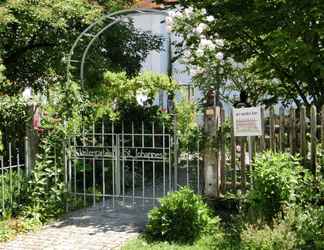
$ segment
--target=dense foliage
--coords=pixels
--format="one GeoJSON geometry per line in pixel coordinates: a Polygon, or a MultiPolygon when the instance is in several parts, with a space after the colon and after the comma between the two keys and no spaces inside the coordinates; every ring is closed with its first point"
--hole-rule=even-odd
{"type": "Polygon", "coordinates": [[[304,189],[307,185],[303,185],[304,179],[309,178],[308,175],[299,163],[299,159],[285,153],[277,153],[267,152],[257,156],[253,164],[254,170],[252,174],[253,185],[247,196],[248,201],[254,211],[267,219],[272,219],[280,210],[283,206],[291,204],[291,203],[300,202],[300,194],[297,189],[304,189]]]}
{"type": "Polygon", "coordinates": [[[275,102],[279,100],[286,102],[293,101],[297,104],[303,103],[308,104],[313,103],[319,106],[323,104],[323,93],[324,76],[322,67],[323,61],[323,41],[324,37],[323,18],[324,3],[318,0],[304,1],[290,0],[286,1],[278,0],[269,1],[257,0],[230,1],[219,0],[215,1],[195,0],[179,0],[180,4],[186,8],[180,12],[171,14],[169,20],[173,30],[182,35],[184,42],[180,47],[188,52],[182,53],[189,59],[189,63],[198,69],[201,84],[207,86],[223,85],[233,77],[233,70],[245,68],[246,71],[255,74],[257,78],[268,81],[262,83],[248,94],[252,96],[259,95],[258,89],[267,94],[269,101],[275,102]],[[277,89],[272,88],[277,85],[277,89]]]}
{"type": "MultiPolygon", "coordinates": [[[[74,41],[81,32],[99,16],[106,12],[122,8],[126,5],[128,6],[133,2],[128,0],[112,1],[96,1],[74,0],[65,1],[61,0],[20,1],[9,0],[2,4],[0,8],[1,13],[0,24],[0,56],[7,69],[5,73],[9,81],[9,85],[1,86],[0,90],[12,94],[20,91],[29,85],[36,91],[42,91],[46,93],[48,87],[65,78],[66,59],[74,41]]],[[[132,73],[139,71],[139,64],[151,49],[159,49],[161,44],[159,38],[147,32],[138,31],[131,23],[116,26],[109,32],[104,33],[99,39],[92,54],[91,61],[96,60],[101,63],[94,63],[95,66],[103,65],[105,69],[122,69],[132,73]]],[[[90,64],[88,71],[94,70],[90,64]]]]}
{"type": "Polygon", "coordinates": [[[213,216],[211,211],[203,201],[201,197],[197,195],[191,190],[185,187],[178,191],[170,194],[160,200],[160,207],[152,209],[149,214],[149,221],[146,228],[146,234],[148,238],[152,240],[185,243],[193,243],[202,236],[205,232],[214,232],[215,240],[221,240],[222,234],[219,229],[219,218],[213,216]]]}

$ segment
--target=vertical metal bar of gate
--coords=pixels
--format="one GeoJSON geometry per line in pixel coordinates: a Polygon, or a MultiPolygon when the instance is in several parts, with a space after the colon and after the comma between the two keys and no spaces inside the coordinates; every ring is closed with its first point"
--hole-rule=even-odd
{"type": "MultiPolygon", "coordinates": [[[[155,206],[155,199],[156,193],[154,192],[156,192],[155,188],[156,190],[155,183],[156,185],[155,180],[155,162],[153,159],[153,174],[152,172],[153,178],[153,191],[152,189],[153,195],[153,206],[155,206]]],[[[154,150],[155,148],[155,125],[153,120],[152,125],[152,144],[154,150]]]]}
{"type": "Polygon", "coordinates": [[[166,169],[165,154],[165,145],[166,147],[165,142],[166,138],[165,137],[165,125],[163,121],[162,128],[162,142],[163,146],[162,144],[163,150],[163,196],[165,196],[166,192],[166,171],[165,167],[166,169]]]}
{"type": "Polygon", "coordinates": [[[123,202],[123,206],[125,203],[125,152],[124,145],[125,147],[124,143],[125,139],[124,136],[124,121],[122,121],[122,186],[123,202]]]}
{"type": "MultiPolygon", "coordinates": [[[[135,166],[134,157],[132,160],[132,196],[133,206],[135,202],[135,166]]],[[[134,123],[132,120],[132,147],[133,149],[135,145],[134,138],[135,140],[134,135],[134,123]]]]}
{"type": "MultiPolygon", "coordinates": [[[[174,114],[174,148],[174,186],[173,191],[175,191],[177,190],[178,182],[178,145],[177,128],[177,117],[175,113],[174,114]]],[[[171,173],[170,174],[171,176],[171,173]]],[[[170,179],[171,181],[171,178],[170,179]]]]}
{"type": "Polygon", "coordinates": [[[4,187],[4,161],[3,156],[0,156],[1,172],[1,180],[2,196],[2,213],[4,213],[5,207],[5,199],[4,194],[5,196],[4,187]]]}
{"type": "MultiPolygon", "coordinates": [[[[96,204],[96,195],[95,191],[96,193],[95,187],[96,183],[95,176],[95,165],[96,159],[97,158],[93,157],[92,165],[93,181],[92,179],[93,189],[92,187],[93,195],[93,206],[97,205],[96,204]]],[[[94,148],[95,144],[95,125],[93,122],[92,131],[92,145],[94,148]]]]}
{"type": "Polygon", "coordinates": [[[105,174],[105,157],[104,153],[105,141],[105,131],[104,120],[102,120],[102,128],[101,132],[102,142],[103,151],[102,164],[102,180],[103,184],[102,191],[103,194],[102,199],[103,204],[101,205],[105,206],[105,197],[106,191],[105,174]]]}
{"type": "Polygon", "coordinates": [[[13,194],[12,179],[12,145],[13,144],[9,143],[9,174],[10,190],[10,204],[14,203],[13,202],[13,194]]]}
{"type": "MultiPolygon", "coordinates": [[[[82,157],[83,173],[83,199],[84,205],[85,207],[87,202],[86,193],[86,161],[85,156],[82,157]]],[[[82,145],[85,146],[86,146],[85,135],[85,129],[83,125],[82,130],[82,145]]]]}
{"type": "MultiPolygon", "coordinates": [[[[142,161],[142,204],[144,208],[145,196],[145,164],[143,160],[142,161]]],[[[144,135],[145,131],[144,127],[144,123],[142,120],[142,148],[146,147],[145,146],[145,142],[144,135]]]]}
{"type": "Polygon", "coordinates": [[[200,142],[198,138],[197,143],[197,193],[200,194],[200,144],[199,146],[200,142]]]}
{"type": "Polygon", "coordinates": [[[113,196],[112,194],[113,200],[113,207],[115,207],[115,170],[118,159],[117,161],[117,152],[115,144],[115,138],[114,131],[115,133],[114,127],[114,123],[112,123],[112,129],[111,127],[112,135],[111,133],[112,145],[113,156],[112,163],[112,188],[113,196]]]}

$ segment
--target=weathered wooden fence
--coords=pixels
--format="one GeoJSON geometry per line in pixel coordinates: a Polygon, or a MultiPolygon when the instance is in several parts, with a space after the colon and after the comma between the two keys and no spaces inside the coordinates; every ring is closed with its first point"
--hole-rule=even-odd
{"type": "Polygon", "coordinates": [[[226,130],[226,125],[221,126],[217,131],[215,137],[217,141],[216,155],[218,159],[216,168],[218,179],[217,181],[219,190],[218,195],[227,191],[246,190],[252,183],[251,176],[253,159],[257,153],[267,150],[271,150],[275,152],[288,152],[294,154],[299,154],[303,165],[311,169],[314,174],[318,173],[319,163],[318,165],[317,152],[321,146],[324,150],[324,106],[320,111],[314,106],[307,108],[303,106],[299,108],[292,108],[286,109],[282,107],[279,110],[272,107],[268,109],[261,108],[264,117],[262,123],[264,134],[258,137],[235,137],[234,132],[232,116],[226,116],[224,111],[220,112],[221,116],[220,120],[227,120],[229,125],[226,130]]]}

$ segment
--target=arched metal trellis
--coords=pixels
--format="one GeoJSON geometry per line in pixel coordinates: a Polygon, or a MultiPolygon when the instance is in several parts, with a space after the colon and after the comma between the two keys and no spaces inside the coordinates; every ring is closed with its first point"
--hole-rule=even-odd
{"type": "Polygon", "coordinates": [[[84,84],[85,72],[84,68],[87,57],[89,50],[98,37],[110,28],[119,23],[124,22],[131,17],[150,14],[156,15],[167,16],[167,12],[159,10],[151,9],[131,9],[127,10],[124,10],[105,15],[100,18],[85,29],[78,37],[75,41],[72,47],[68,56],[67,63],[67,80],[74,80],[78,78],[82,87],[84,84]],[[80,53],[75,53],[77,49],[80,53]],[[72,72],[75,68],[77,71],[72,72]]]}

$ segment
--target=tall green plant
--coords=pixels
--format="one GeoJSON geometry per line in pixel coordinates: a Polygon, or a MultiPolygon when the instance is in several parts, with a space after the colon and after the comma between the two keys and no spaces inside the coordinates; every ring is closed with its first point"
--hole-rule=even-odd
{"type": "Polygon", "coordinates": [[[253,165],[254,170],[252,173],[253,185],[247,196],[248,201],[251,206],[261,217],[261,218],[270,219],[281,210],[282,205],[288,205],[291,203],[295,203],[297,198],[297,187],[302,181],[304,171],[299,163],[299,159],[287,153],[274,153],[269,151],[257,156],[253,165]]]}

